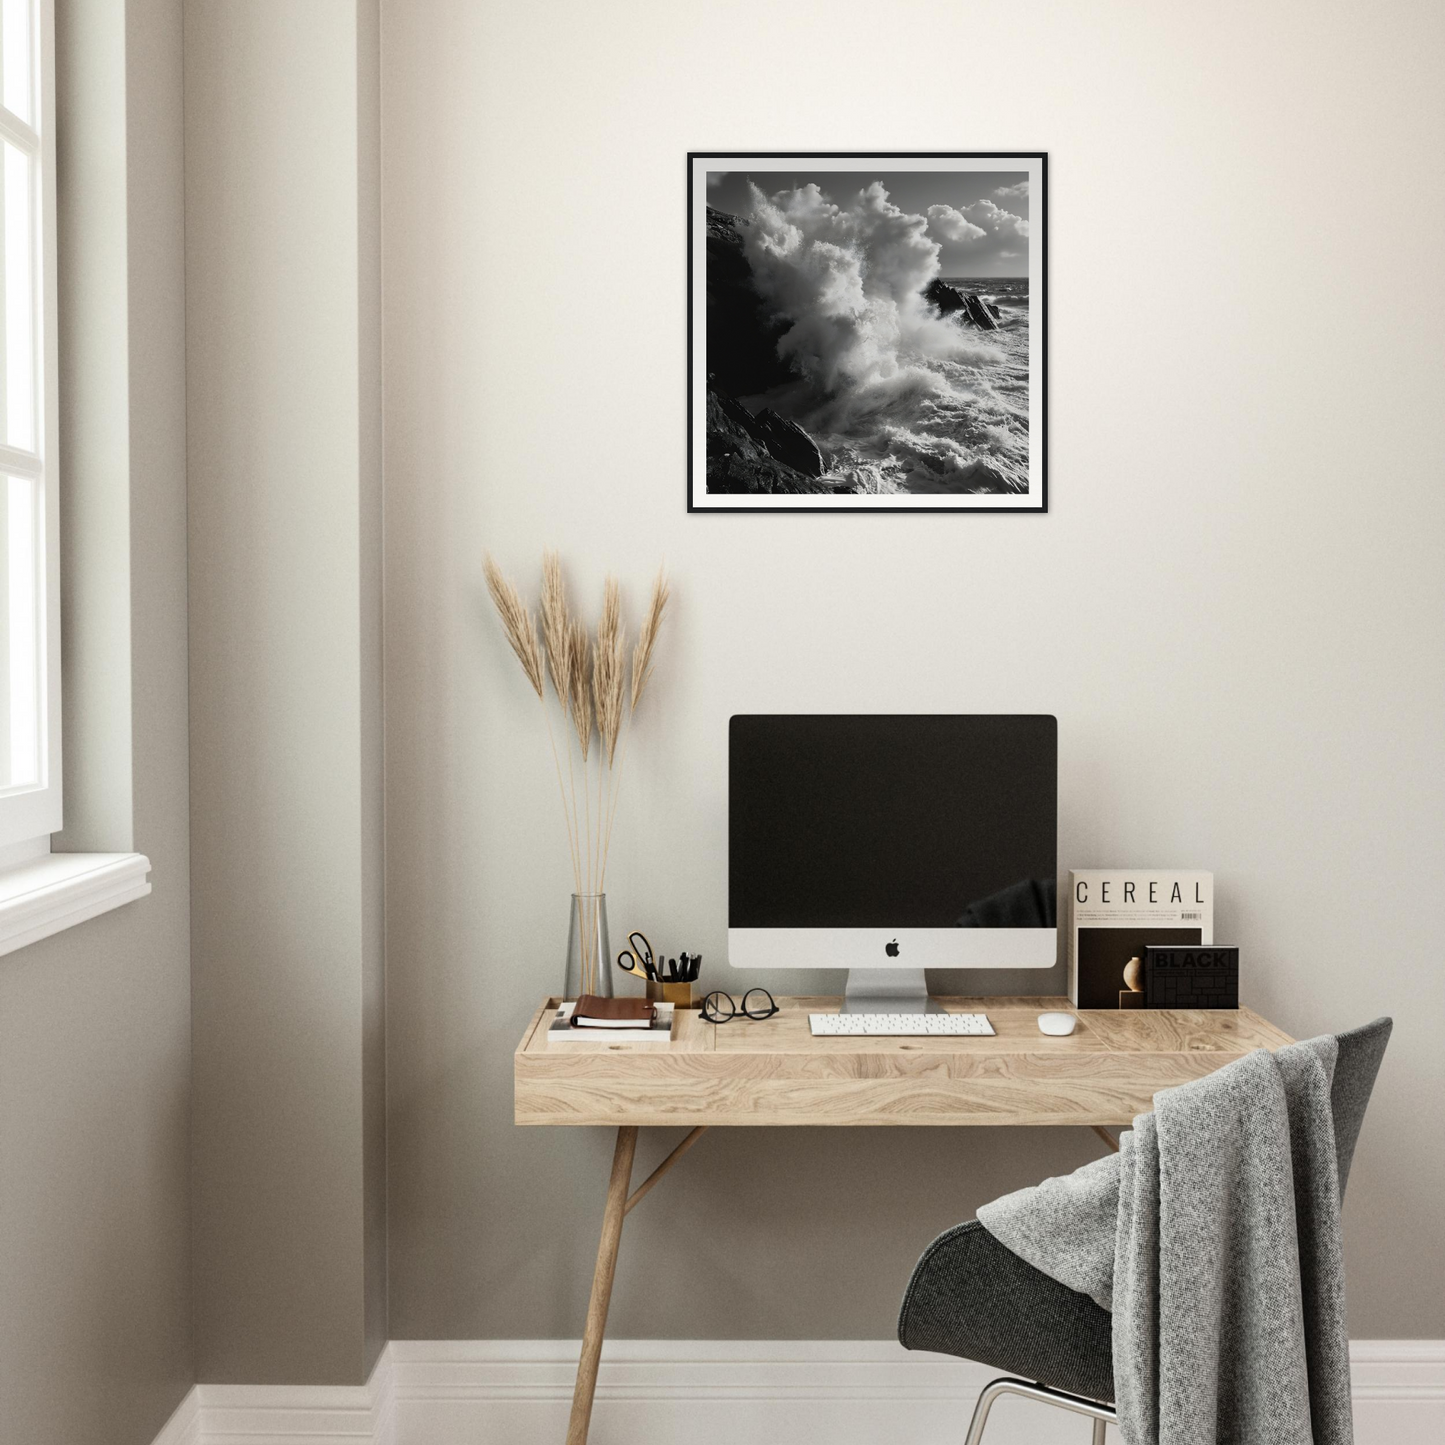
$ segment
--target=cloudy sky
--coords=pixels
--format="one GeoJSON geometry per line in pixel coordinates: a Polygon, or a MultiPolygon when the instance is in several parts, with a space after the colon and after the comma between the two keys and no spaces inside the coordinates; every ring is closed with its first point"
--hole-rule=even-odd
{"type": "Polygon", "coordinates": [[[1028,275],[1028,185],[1026,172],[930,171],[888,171],[852,173],[811,169],[805,172],[709,172],[707,188],[708,205],[744,217],[750,212],[749,179],[769,195],[813,182],[834,202],[845,205],[861,189],[875,181],[883,183],[893,203],[908,212],[929,217],[928,235],[940,245],[940,274],[945,277],[1024,277],[1028,275]]]}

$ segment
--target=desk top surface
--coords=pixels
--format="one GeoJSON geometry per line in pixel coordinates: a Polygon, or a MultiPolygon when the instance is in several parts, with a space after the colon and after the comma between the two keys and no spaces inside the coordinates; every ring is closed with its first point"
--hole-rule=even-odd
{"type": "Polygon", "coordinates": [[[1041,1011],[1073,1011],[1066,999],[1054,997],[941,998],[937,1001],[949,1012],[985,1012],[996,1031],[994,1036],[900,1037],[812,1036],[807,1014],[838,1009],[838,997],[779,997],[780,1013],[770,1019],[708,1024],[696,1010],[680,1010],[671,1043],[548,1045],[544,1033],[559,1000],[547,999],[532,1017],[515,1054],[515,1120],[522,1125],[592,1124],[777,1126],[782,1125],[1123,1125],[1151,1109],[1153,1092],[1198,1078],[1259,1047],[1273,1049],[1291,1041],[1289,1036],[1249,1009],[1079,1011],[1076,1032],[1066,1037],[1044,1036],[1036,1025],[1041,1011]]]}

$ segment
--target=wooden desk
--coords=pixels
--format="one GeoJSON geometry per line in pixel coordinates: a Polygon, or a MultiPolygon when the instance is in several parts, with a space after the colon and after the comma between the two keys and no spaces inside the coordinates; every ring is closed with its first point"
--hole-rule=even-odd
{"type": "Polygon", "coordinates": [[[781,1012],[768,1020],[708,1024],[694,1011],[680,1011],[672,1044],[546,1044],[545,1031],[559,1000],[547,999],[530,1020],[514,1058],[515,1122],[520,1125],[607,1125],[618,1131],[566,1445],[585,1445],[623,1218],[710,1126],[1084,1126],[1118,1148],[1105,1126],[1124,1126],[1152,1108],[1153,1093],[1203,1076],[1257,1048],[1277,1049],[1291,1038],[1252,1011],[1083,1011],[1070,1037],[1044,1037],[1035,1023],[1042,1010],[1072,1011],[1066,999],[1046,997],[947,998],[938,1001],[949,1011],[986,1013],[997,1033],[991,1037],[876,1038],[811,1036],[807,1014],[838,1009],[837,997],[778,998],[781,1012]],[[639,1127],[682,1127],[691,1131],[643,1184],[628,1194],[639,1127]]]}

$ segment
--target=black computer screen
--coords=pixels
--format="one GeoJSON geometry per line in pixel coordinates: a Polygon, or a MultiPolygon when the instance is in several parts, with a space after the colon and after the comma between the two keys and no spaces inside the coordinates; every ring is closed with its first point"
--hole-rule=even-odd
{"type": "Polygon", "coordinates": [[[738,715],[731,718],[729,758],[729,926],[736,928],[838,928],[1043,927],[1055,924],[1057,801],[1057,724],[1049,715],[738,715]]]}

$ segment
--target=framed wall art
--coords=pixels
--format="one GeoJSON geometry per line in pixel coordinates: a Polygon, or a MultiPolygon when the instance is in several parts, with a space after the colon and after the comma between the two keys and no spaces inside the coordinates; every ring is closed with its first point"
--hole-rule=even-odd
{"type": "Polygon", "coordinates": [[[688,154],[689,511],[1045,512],[1046,490],[1046,153],[694,153],[688,154]]]}

